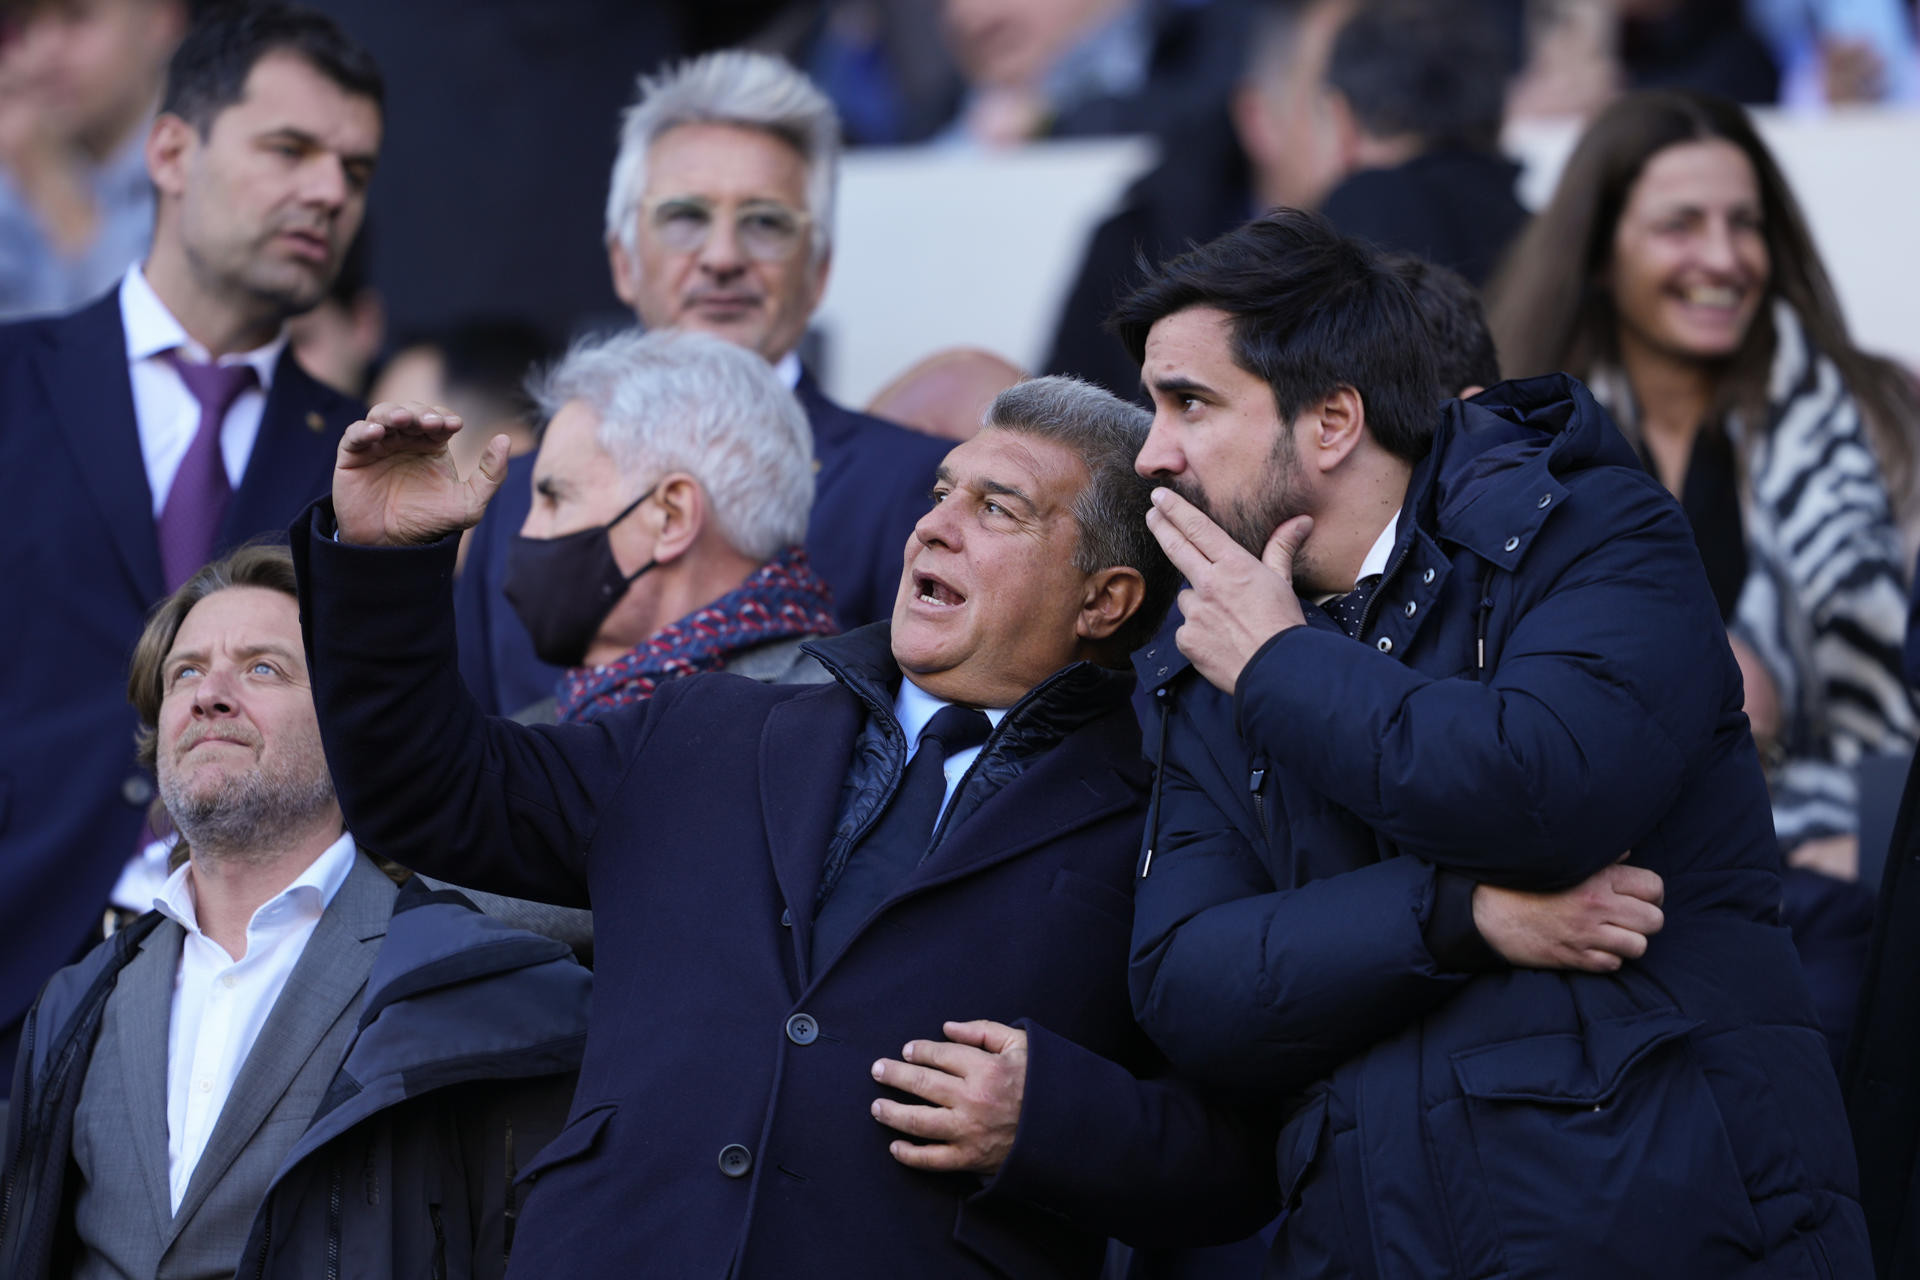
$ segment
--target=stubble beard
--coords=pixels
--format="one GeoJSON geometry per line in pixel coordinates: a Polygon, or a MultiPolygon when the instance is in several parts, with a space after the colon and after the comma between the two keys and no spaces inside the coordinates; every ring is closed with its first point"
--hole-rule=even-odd
{"type": "MultiPolygon", "coordinates": [[[[312,745],[311,759],[320,761],[318,768],[293,762],[257,767],[240,774],[227,774],[210,786],[194,788],[167,768],[159,771],[158,788],[167,813],[196,860],[216,859],[260,864],[282,853],[287,838],[328,812],[337,801],[317,740],[312,745]]],[[[294,753],[301,762],[307,759],[305,753],[294,753]]]]}

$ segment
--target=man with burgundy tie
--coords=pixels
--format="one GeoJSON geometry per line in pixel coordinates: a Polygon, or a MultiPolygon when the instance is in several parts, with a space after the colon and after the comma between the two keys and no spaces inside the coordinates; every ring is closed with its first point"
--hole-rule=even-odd
{"type": "Polygon", "coordinates": [[[427,406],[379,405],[343,438],[331,505],[319,504],[293,528],[316,709],[339,800],[358,839],[407,865],[483,890],[595,909],[597,995],[569,1125],[522,1173],[533,1184],[516,1230],[515,1275],[1095,1277],[1108,1235],[1148,1244],[1235,1239],[1271,1216],[1270,1131],[1166,1075],[1133,1024],[1124,987],[1130,889],[1147,783],[1124,657],[1159,621],[1175,582],[1143,524],[1148,487],[1131,471],[1148,415],[1101,390],[1067,379],[1038,379],[1003,392],[979,435],[949,452],[905,552],[891,620],[807,644],[832,682],[776,686],[725,673],[689,674],[589,723],[527,726],[484,716],[458,673],[448,595],[459,530],[475,522],[505,473],[506,437],[495,437],[473,476],[458,477],[444,444],[459,420],[427,406]]]}
{"type": "Polygon", "coordinates": [[[289,5],[218,6],[188,34],[176,53],[145,153],[157,196],[152,252],[110,295],[71,315],[0,328],[0,501],[10,528],[1,553],[17,608],[0,635],[0,701],[10,710],[0,752],[0,1056],[10,1056],[21,1016],[46,978],[97,938],[115,881],[137,850],[154,783],[134,758],[135,719],[123,693],[128,657],[147,611],[213,556],[248,538],[279,529],[326,485],[336,440],[361,407],[312,380],[288,351],[283,324],[322,298],[359,226],[382,134],[382,80],[370,56],[327,18],[289,5]]]}

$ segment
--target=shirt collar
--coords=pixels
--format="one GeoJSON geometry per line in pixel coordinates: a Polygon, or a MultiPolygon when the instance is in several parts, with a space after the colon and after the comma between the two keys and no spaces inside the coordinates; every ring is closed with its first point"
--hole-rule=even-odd
{"type": "Polygon", "coordinates": [[[1356,582],[1371,576],[1384,574],[1389,565],[1390,556],[1396,541],[1400,512],[1398,508],[1368,552],[1359,571],[1356,582]]]}
{"type": "MultiPolygon", "coordinates": [[[[128,362],[133,364],[179,348],[186,359],[205,363],[209,359],[207,349],[191,338],[145,277],[140,264],[131,266],[121,284],[120,299],[128,362]]],[[[289,338],[285,326],[272,341],[252,350],[220,357],[220,364],[244,363],[253,366],[263,392],[271,388],[273,372],[289,338]]]]}
{"type": "Polygon", "coordinates": [[[790,351],[773,365],[775,374],[790,391],[797,387],[802,371],[802,364],[796,352],[790,351]]]}
{"type": "MultiPolygon", "coordinates": [[[[358,850],[350,834],[344,834],[319,855],[292,883],[255,911],[248,924],[249,935],[258,926],[272,923],[285,911],[280,904],[303,903],[308,909],[301,914],[317,918],[330,904],[352,870],[358,850]]],[[[154,908],[193,934],[200,933],[191,876],[191,859],[173,871],[152,903],[154,908]]]]}
{"type": "MultiPolygon", "coordinates": [[[[895,701],[895,715],[905,734],[909,747],[909,757],[917,746],[920,735],[935,714],[950,703],[922,689],[903,675],[895,701]]],[[[997,727],[1008,712],[1009,708],[983,708],[992,726],[997,727]]]]}

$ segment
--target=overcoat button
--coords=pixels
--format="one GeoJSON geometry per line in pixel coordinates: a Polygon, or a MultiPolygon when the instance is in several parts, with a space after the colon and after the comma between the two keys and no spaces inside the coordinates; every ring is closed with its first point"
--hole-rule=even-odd
{"type": "Polygon", "coordinates": [[[1513,551],[1518,547],[1520,539],[1516,536],[1510,536],[1504,544],[1504,549],[1509,552],[1513,551]]]}
{"type": "Polygon", "coordinates": [[[139,806],[147,804],[153,797],[153,786],[149,779],[142,775],[136,774],[125,779],[120,790],[123,800],[130,805],[139,806]]]}
{"type": "Polygon", "coordinates": [[[745,1146],[738,1144],[730,1144],[721,1150],[718,1157],[718,1166],[723,1175],[735,1179],[745,1177],[751,1169],[753,1161],[752,1153],[745,1146]]]}
{"type": "Polygon", "coordinates": [[[811,1015],[804,1013],[795,1013],[786,1022],[786,1034],[793,1043],[803,1046],[812,1044],[818,1037],[819,1031],[817,1022],[811,1015]]]}
{"type": "Polygon", "coordinates": [[[1390,654],[1393,650],[1393,643],[1390,637],[1382,636],[1376,641],[1376,646],[1379,651],[1390,654]]]}

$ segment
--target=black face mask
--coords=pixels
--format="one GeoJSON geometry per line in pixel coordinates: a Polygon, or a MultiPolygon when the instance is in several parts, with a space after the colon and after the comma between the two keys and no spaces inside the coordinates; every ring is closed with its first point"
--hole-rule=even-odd
{"type": "Polygon", "coordinates": [[[546,663],[563,667],[579,667],[602,624],[633,581],[658,566],[652,558],[631,575],[621,572],[611,547],[610,530],[651,496],[658,486],[649,489],[607,523],[544,540],[516,535],[509,549],[503,589],[507,599],[531,635],[536,653],[546,663]]]}

